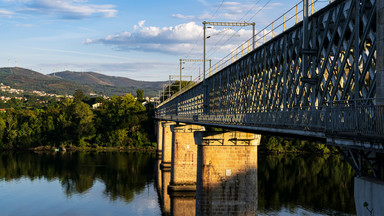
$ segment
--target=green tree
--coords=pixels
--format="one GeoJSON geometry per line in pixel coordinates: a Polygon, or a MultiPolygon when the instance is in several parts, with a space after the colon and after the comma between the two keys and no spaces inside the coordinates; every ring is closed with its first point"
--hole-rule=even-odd
{"type": "Polygon", "coordinates": [[[73,142],[80,146],[85,146],[89,144],[88,142],[95,136],[95,132],[94,123],[93,121],[94,115],[89,105],[83,102],[74,102],[69,108],[69,112],[70,130],[72,133],[74,138],[73,142]]]}
{"type": "Polygon", "coordinates": [[[1,117],[0,118],[0,147],[3,147],[3,140],[6,129],[6,124],[5,120],[1,117]]]}
{"type": "Polygon", "coordinates": [[[33,111],[31,110],[21,110],[16,113],[16,117],[18,122],[17,131],[17,146],[20,147],[30,147],[36,145],[40,145],[41,140],[40,138],[41,134],[41,130],[42,124],[38,110],[33,111]]]}
{"type": "Polygon", "coordinates": [[[103,133],[105,134],[104,138],[97,139],[102,141],[101,145],[110,145],[114,144],[120,146],[132,146],[143,145],[148,142],[148,136],[143,127],[144,122],[147,121],[147,116],[145,107],[130,94],[126,94],[125,96],[114,96],[109,100],[104,102],[102,110],[98,114],[97,126],[98,128],[98,133],[103,133]]]}
{"type": "Polygon", "coordinates": [[[82,90],[81,89],[77,89],[74,94],[74,98],[75,102],[82,101],[86,98],[86,96],[82,90]]]}
{"type": "Polygon", "coordinates": [[[137,100],[141,102],[144,101],[144,90],[140,89],[139,88],[136,92],[137,98],[137,100]]]}
{"type": "Polygon", "coordinates": [[[7,144],[3,147],[12,149],[13,148],[15,143],[16,143],[17,133],[17,128],[18,124],[17,119],[15,116],[15,111],[11,109],[12,110],[8,110],[6,114],[6,128],[4,136],[5,144],[7,144]]]}

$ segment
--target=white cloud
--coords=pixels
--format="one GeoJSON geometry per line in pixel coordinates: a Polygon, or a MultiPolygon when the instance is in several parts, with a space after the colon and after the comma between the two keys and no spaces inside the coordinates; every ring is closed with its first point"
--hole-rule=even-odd
{"type": "Polygon", "coordinates": [[[13,12],[0,9],[0,16],[4,15],[5,16],[9,16],[15,14],[13,12]]]}
{"type": "Polygon", "coordinates": [[[187,47],[191,46],[191,43],[199,37],[202,31],[202,27],[197,25],[193,22],[178,25],[174,26],[164,27],[148,26],[144,26],[145,21],[141,21],[136,25],[134,27],[135,32],[124,32],[117,34],[113,35],[109,35],[102,39],[93,40],[89,39],[85,40],[85,44],[98,43],[117,46],[116,47],[121,50],[131,50],[152,51],[178,53],[187,47]]]}
{"type": "Polygon", "coordinates": [[[138,22],[138,25],[134,25],[134,30],[136,30],[141,27],[143,27],[146,21],[144,20],[142,20],[138,22]]]}
{"type": "Polygon", "coordinates": [[[195,16],[187,15],[177,14],[173,14],[172,17],[179,19],[190,20],[195,19],[195,16]]]}
{"type": "MultiPolygon", "coordinates": [[[[183,54],[190,53],[201,54],[202,50],[202,32],[203,30],[201,25],[198,25],[194,22],[185,23],[174,26],[163,27],[153,26],[146,26],[142,23],[134,26],[134,32],[123,32],[118,34],[110,35],[100,39],[87,39],[82,43],[87,44],[93,44],[98,43],[112,46],[121,51],[130,51],[135,50],[147,52],[158,52],[172,54],[183,54]]],[[[251,30],[241,30],[237,32],[234,29],[210,28],[206,30],[206,35],[212,37],[207,42],[207,50],[214,48],[223,52],[228,53],[245,41],[251,37],[251,30]]]]}
{"type": "Polygon", "coordinates": [[[108,18],[116,16],[117,12],[115,5],[107,4],[100,5],[87,3],[87,1],[83,0],[34,0],[29,2],[23,10],[28,11],[34,13],[38,13],[50,15],[55,16],[59,16],[63,18],[70,19],[79,19],[94,16],[98,16],[108,18]]]}
{"type": "Polygon", "coordinates": [[[143,27],[146,21],[144,20],[142,20],[138,22],[139,26],[139,27],[143,27]]]}
{"type": "Polygon", "coordinates": [[[1,0],[4,2],[28,2],[32,0],[30,0],[1,0]]]}
{"type": "Polygon", "coordinates": [[[85,44],[89,44],[93,42],[91,39],[87,38],[86,40],[81,43],[85,44]]]}

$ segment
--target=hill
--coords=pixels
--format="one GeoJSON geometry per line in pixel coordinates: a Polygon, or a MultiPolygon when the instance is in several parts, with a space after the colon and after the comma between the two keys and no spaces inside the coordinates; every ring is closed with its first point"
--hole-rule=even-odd
{"type": "Polygon", "coordinates": [[[6,85],[10,86],[17,89],[21,89],[29,91],[37,90],[40,91],[44,91],[48,93],[59,94],[73,94],[75,89],[81,89],[86,92],[90,92],[92,90],[87,86],[81,85],[68,81],[51,77],[38,72],[27,69],[16,67],[12,68],[0,68],[0,81],[6,85]]]}
{"type": "Polygon", "coordinates": [[[117,95],[121,95],[128,93],[135,95],[137,89],[143,89],[145,93],[145,96],[157,96],[158,91],[162,89],[162,85],[167,82],[153,82],[137,81],[132,79],[120,77],[109,76],[93,72],[77,72],[65,71],[47,75],[27,69],[16,67],[11,68],[0,68],[0,82],[1,82],[14,88],[30,91],[36,90],[40,91],[44,91],[48,93],[61,94],[73,94],[76,89],[82,89],[85,93],[89,93],[93,92],[97,94],[101,94],[110,96],[117,95]]]}
{"type": "Polygon", "coordinates": [[[168,82],[153,82],[139,81],[123,77],[109,76],[102,74],[94,72],[81,72],[65,71],[50,74],[48,75],[54,78],[59,78],[65,80],[71,81],[77,84],[89,86],[96,94],[117,95],[121,95],[127,93],[136,94],[136,89],[143,89],[146,96],[156,96],[159,90],[162,90],[162,85],[168,82]]]}
{"type": "Polygon", "coordinates": [[[80,72],[64,71],[62,72],[57,72],[49,75],[56,78],[61,78],[64,80],[69,80],[74,82],[80,84],[91,86],[97,86],[103,89],[131,89],[135,92],[139,88],[143,89],[146,93],[154,96],[157,94],[158,90],[162,89],[163,84],[168,82],[157,82],[139,81],[123,77],[109,76],[94,72],[80,72]]]}

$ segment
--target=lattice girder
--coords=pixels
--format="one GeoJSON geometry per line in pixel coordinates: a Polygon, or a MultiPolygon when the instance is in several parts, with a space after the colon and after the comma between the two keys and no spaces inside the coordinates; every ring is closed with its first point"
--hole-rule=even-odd
{"type": "MultiPolygon", "coordinates": [[[[352,116],[356,114],[348,110],[337,110],[337,115],[334,107],[350,106],[358,101],[369,101],[364,104],[375,105],[376,65],[376,8],[374,0],[360,0],[358,12],[355,7],[357,0],[338,0],[309,17],[307,30],[309,34],[308,50],[303,50],[303,24],[299,23],[239,59],[190,89],[160,105],[157,109],[157,116],[178,116],[188,120],[213,122],[224,125],[229,124],[259,126],[270,126],[276,128],[302,128],[306,130],[341,130],[343,126],[348,131],[359,123],[357,116],[351,120],[345,120],[345,116],[352,116]],[[305,61],[307,66],[303,68],[305,61]]],[[[374,113],[378,111],[368,107],[365,113],[374,113]]],[[[375,114],[370,114],[369,119],[374,119],[375,114]]]]}

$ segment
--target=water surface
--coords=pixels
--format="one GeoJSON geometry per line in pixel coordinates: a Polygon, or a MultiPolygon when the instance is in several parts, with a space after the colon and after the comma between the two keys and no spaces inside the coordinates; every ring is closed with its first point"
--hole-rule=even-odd
{"type": "Polygon", "coordinates": [[[259,155],[258,160],[259,169],[258,170],[258,215],[352,215],[356,214],[354,196],[354,172],[350,165],[338,155],[327,155],[323,156],[309,155],[282,154],[280,155],[259,155]]]}
{"type": "Polygon", "coordinates": [[[28,152],[17,152],[13,153],[0,153],[0,215],[161,215],[157,196],[155,192],[153,171],[154,158],[153,154],[131,153],[84,153],[80,152],[59,154],[45,153],[39,154],[28,152]]]}
{"type": "MultiPolygon", "coordinates": [[[[184,201],[179,198],[177,202],[157,188],[157,181],[163,179],[169,182],[169,176],[162,174],[161,170],[155,170],[159,165],[155,158],[154,154],[117,152],[102,153],[90,152],[43,153],[23,152],[2,152],[0,156],[0,216],[40,215],[162,215],[161,209],[168,211],[178,209],[176,205],[171,208],[171,203],[182,203],[184,209],[191,209],[190,212],[194,211],[196,201],[189,197],[184,201]],[[156,178],[156,171],[162,176],[156,178]]],[[[257,187],[254,186],[257,199],[256,215],[354,215],[355,211],[353,180],[354,173],[350,166],[337,155],[323,156],[282,154],[284,155],[258,155],[257,187]]]]}

